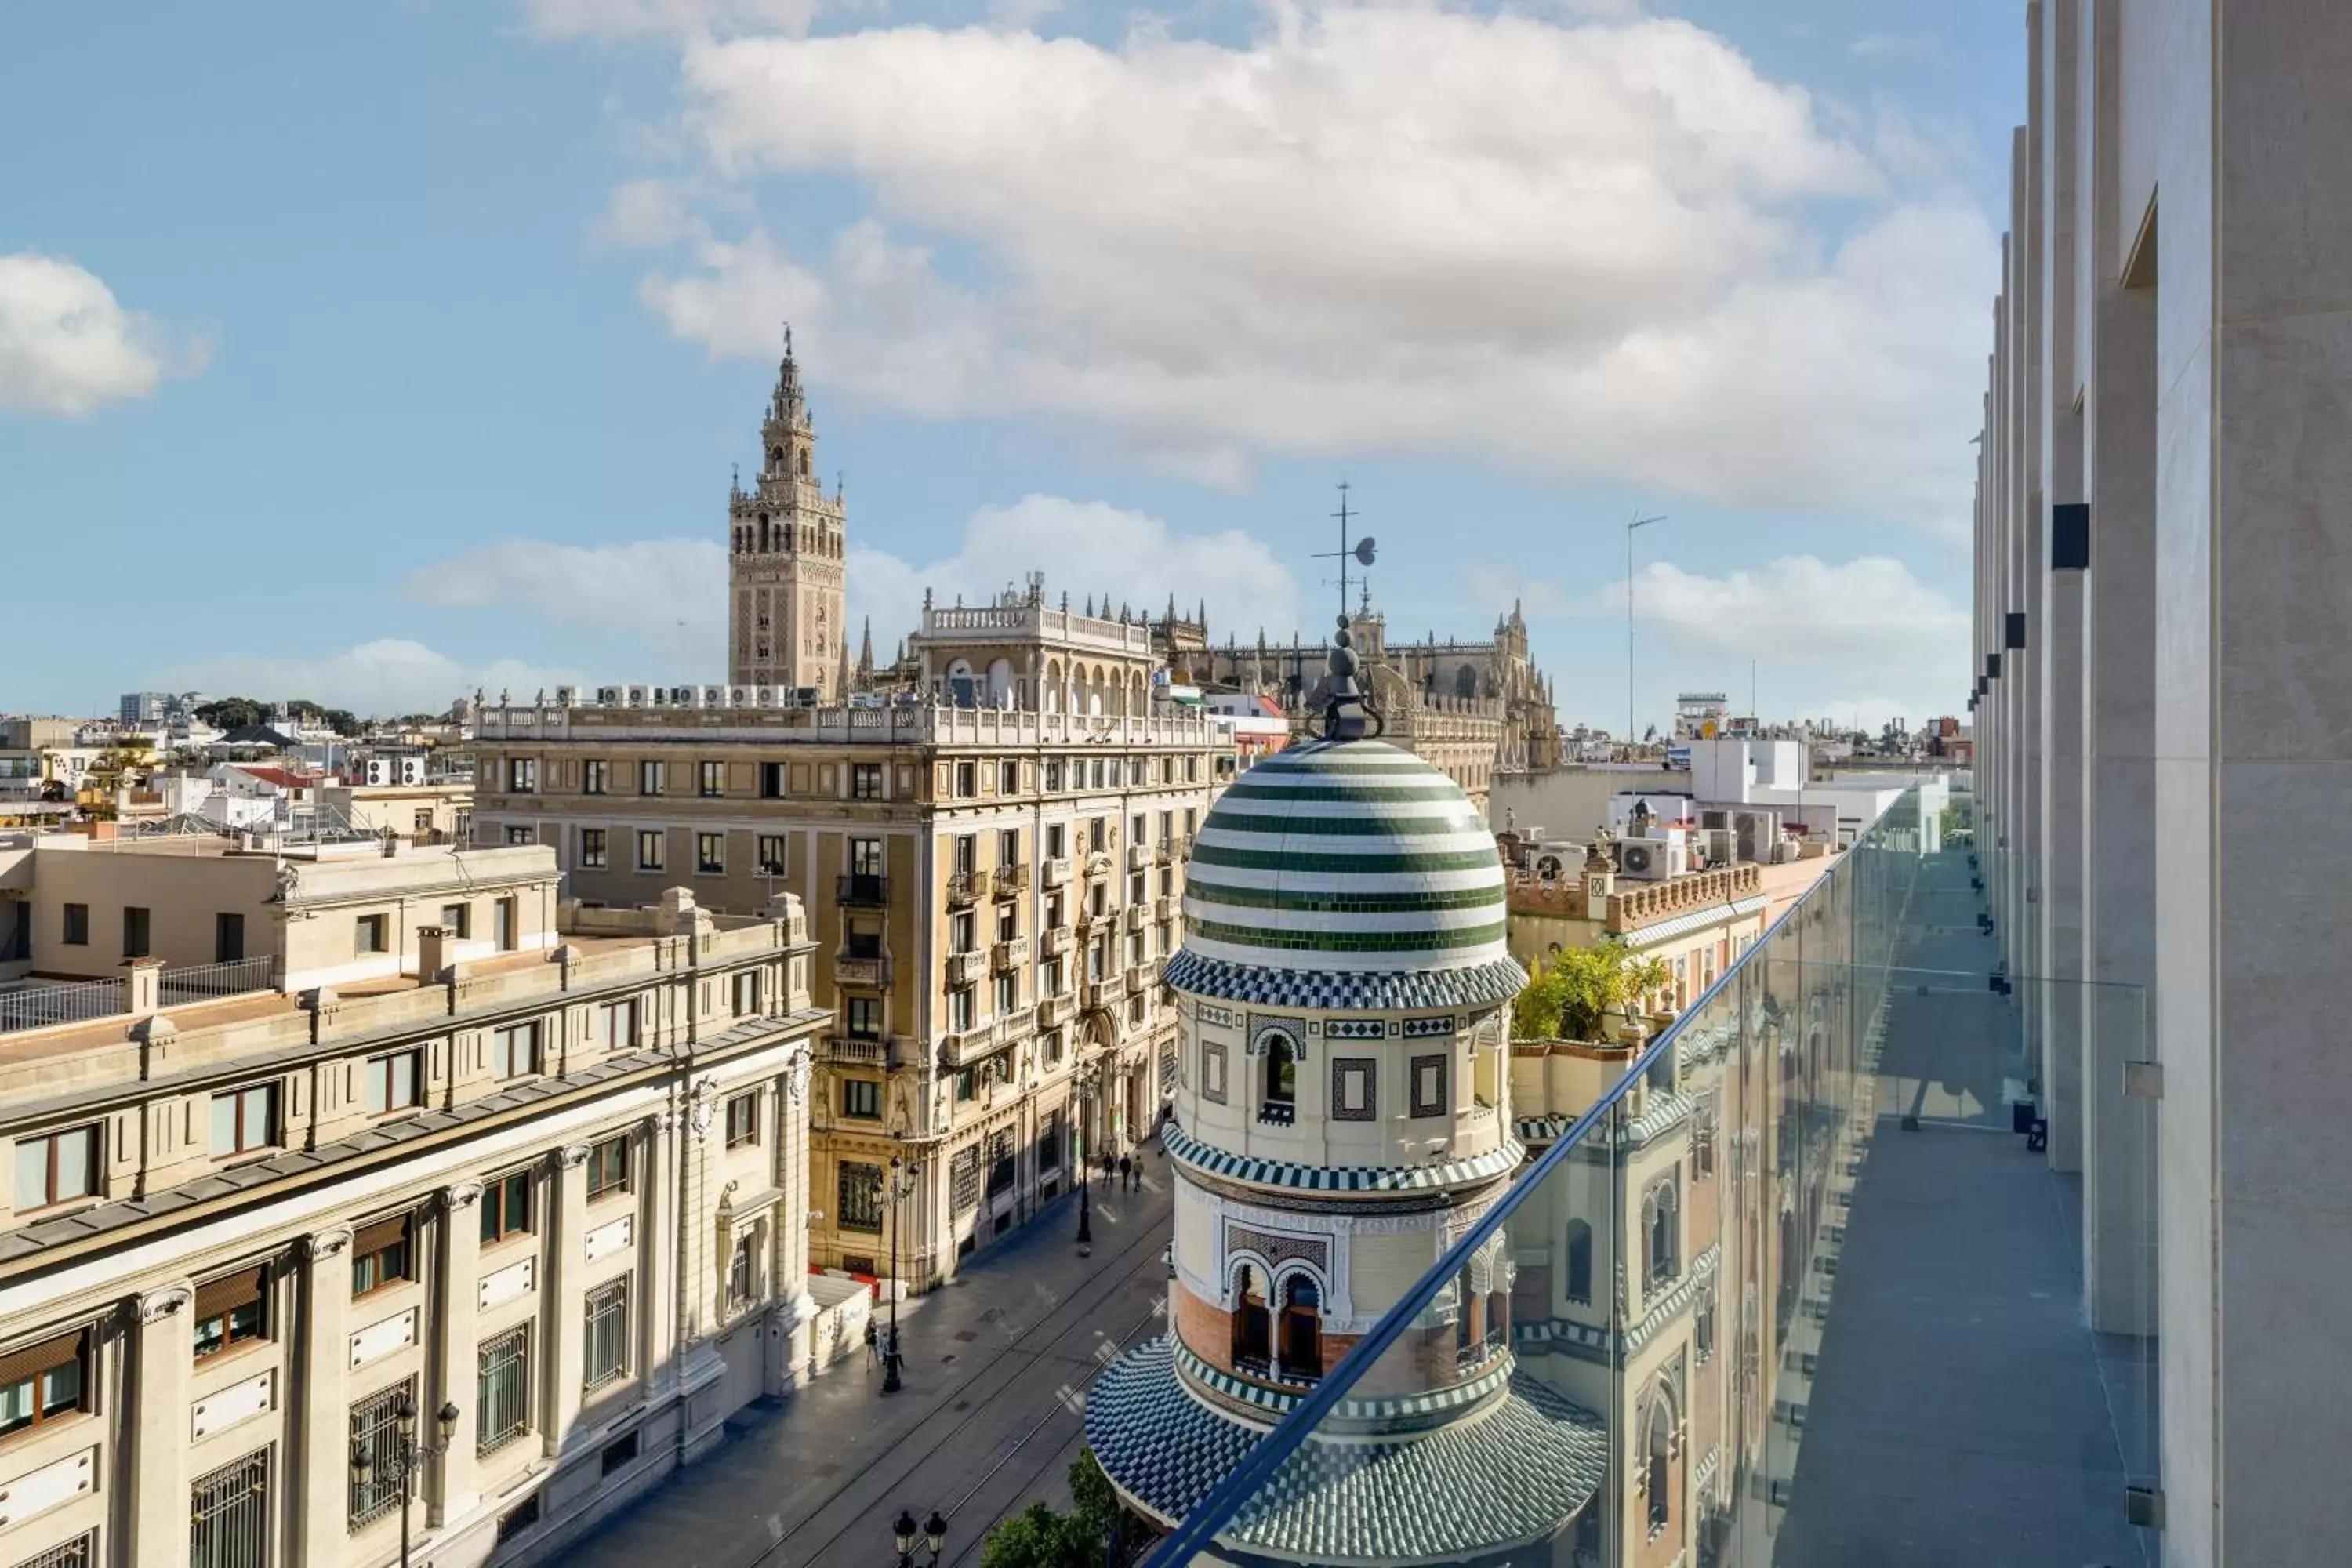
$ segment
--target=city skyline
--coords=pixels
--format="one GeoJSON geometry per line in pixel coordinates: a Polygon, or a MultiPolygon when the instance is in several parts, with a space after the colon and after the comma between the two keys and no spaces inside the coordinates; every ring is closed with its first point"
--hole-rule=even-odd
{"type": "MultiPolygon", "coordinates": [[[[1822,0],[1763,22],[1723,5],[1574,5],[1561,19],[1410,10],[1203,11],[1151,26],[1122,12],[822,14],[795,39],[793,6],[537,3],[519,9],[404,6],[363,19],[296,16],[217,38],[163,13],[14,17],[5,124],[72,154],[20,171],[0,237],[0,458],[28,571],[67,568],[94,538],[139,570],[113,595],[141,616],[202,610],[214,633],[43,661],[0,695],[9,708],[85,708],[127,688],[296,690],[361,710],[417,707],[464,689],[720,674],[726,484],[743,465],[785,317],[802,332],[832,473],[849,486],[851,621],[908,631],[922,587],[978,597],[1038,566],[1076,592],[1207,605],[1220,634],[1316,632],[1325,589],[1311,567],[1336,480],[1348,478],[1385,551],[1371,593],[1401,631],[1478,632],[1518,597],[1569,722],[1622,723],[1622,521],[1650,510],[1638,587],[1645,705],[1661,714],[1677,687],[1739,687],[1754,657],[1768,712],[1928,712],[1962,647],[1960,531],[1977,320],[1991,293],[2014,26],[1822,0]],[[1082,150],[1032,148],[965,83],[996,74],[1079,115],[1095,90],[1192,115],[1202,138],[1271,124],[1341,156],[1351,221],[1236,219],[1298,205],[1298,167],[1268,155],[1204,177],[1120,111],[1086,128],[1139,171],[1132,206],[1073,214],[1049,187],[1087,179],[1082,150]],[[1423,160],[1404,163],[1379,73],[1431,47],[1519,57],[1526,101],[1589,98],[1592,115],[1522,117],[1490,157],[1453,87],[1422,87],[1423,160]],[[917,91],[936,68],[979,158],[851,110],[917,91]],[[1196,266],[1178,277],[1151,257],[1187,212],[1196,266]],[[1473,301],[1479,290],[1539,309],[1515,327],[1473,301]],[[1789,398],[1743,395],[1748,372],[1789,384],[1789,398]],[[817,68],[838,101],[789,84],[817,68]],[[1263,101],[1219,110],[1249,79],[1263,101]]],[[[32,636],[69,640],[69,607],[31,605],[32,636]]]]}

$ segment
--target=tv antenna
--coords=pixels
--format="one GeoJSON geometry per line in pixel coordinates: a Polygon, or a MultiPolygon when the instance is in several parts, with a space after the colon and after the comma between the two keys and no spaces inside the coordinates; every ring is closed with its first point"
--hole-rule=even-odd
{"type": "Polygon", "coordinates": [[[1345,480],[1339,482],[1339,510],[1332,515],[1339,523],[1339,548],[1337,552],[1317,552],[1316,559],[1337,559],[1340,563],[1339,606],[1339,626],[1344,629],[1349,624],[1349,561],[1368,569],[1376,561],[1376,541],[1370,536],[1363,537],[1351,547],[1349,539],[1349,523],[1360,514],[1352,513],[1349,505],[1350,484],[1345,480]]]}

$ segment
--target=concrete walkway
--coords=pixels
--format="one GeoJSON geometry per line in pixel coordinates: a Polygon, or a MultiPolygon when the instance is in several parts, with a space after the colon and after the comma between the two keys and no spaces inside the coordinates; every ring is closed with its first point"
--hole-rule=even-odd
{"type": "Polygon", "coordinates": [[[2058,1178],[2011,1128],[2002,1079],[2019,1075],[2016,1003],[1986,988],[1995,948],[1973,928],[1979,904],[1961,854],[1930,862],[1911,915],[1916,936],[1892,999],[1877,1079],[1875,1131],[1853,1194],[1817,1374],[1811,1384],[1787,1514],[1770,1556],[1777,1568],[2136,1568],[2145,1561],[2140,1533],[2124,1522],[2125,1467],[2098,1345],[2082,1320],[2078,1226],[2065,1206],[2079,1201],[2079,1184],[2058,1178]],[[1904,1112],[1920,1117],[1918,1131],[1900,1130],[1904,1112]]]}
{"type": "Polygon", "coordinates": [[[1167,1162],[1147,1145],[1142,1191],[1096,1193],[1093,1258],[1076,1256],[1076,1199],[1067,1196],[968,1268],[948,1286],[901,1309],[905,1388],[886,1397],[862,1356],[840,1363],[770,1413],[748,1408],[731,1423],[729,1445],[676,1477],[554,1561],[562,1568],[866,1568],[893,1561],[889,1524],[902,1507],[922,1519],[936,1508],[950,1521],[946,1568],[976,1564],[987,1530],[1035,1498],[1066,1506],[1066,1470],[1081,1447],[1081,1396],[1090,1379],[1120,1348],[1161,1331],[1171,1195],[1167,1162]]]}

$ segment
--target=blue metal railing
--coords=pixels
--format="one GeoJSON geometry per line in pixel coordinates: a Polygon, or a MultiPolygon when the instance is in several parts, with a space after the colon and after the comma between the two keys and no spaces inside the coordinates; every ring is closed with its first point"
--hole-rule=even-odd
{"type": "MultiPolygon", "coordinates": [[[[1161,1542],[1149,1560],[1151,1568],[1179,1568],[1205,1549],[1351,1394],[1360,1377],[1402,1338],[1549,1176],[1565,1165],[1593,1129],[1617,1111],[1632,1090],[1674,1051],[1686,1026],[1707,1014],[1709,1005],[1775,945],[1773,939],[1843,891],[1870,861],[1865,852],[1889,847],[1909,856],[1916,874],[1917,836],[1886,831],[1908,805],[1916,816],[1921,793],[1915,785],[1855,840],[1840,862],[1802,894],[1692,1004],[1647,1046],[1610,1089],[1514,1181],[1508,1191],[1444,1254],[1272,1431],[1259,1440],[1161,1542]]],[[[1894,954],[1893,920],[1882,920],[1874,932],[1871,953],[1850,950],[1855,967],[1885,970],[1894,954]]],[[[1856,910],[1857,928],[1871,917],[1856,910]]]]}

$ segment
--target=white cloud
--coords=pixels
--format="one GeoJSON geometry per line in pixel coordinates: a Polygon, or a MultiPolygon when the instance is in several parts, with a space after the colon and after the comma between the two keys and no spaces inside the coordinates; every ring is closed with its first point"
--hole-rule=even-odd
{"type": "Polygon", "coordinates": [[[196,340],[176,340],[149,317],[123,309],[102,279],[72,261],[27,251],[0,257],[0,411],[72,417],[89,414],[108,404],[151,395],[167,374],[194,374],[202,369],[206,351],[196,340]]]}
{"type": "Polygon", "coordinates": [[[624,38],[709,32],[728,33],[762,28],[796,36],[805,31],[820,8],[820,0],[521,0],[525,21],[538,32],[556,37],[624,38]]]}
{"type": "Polygon", "coordinates": [[[1919,57],[1935,53],[1940,47],[1939,36],[1930,33],[1916,34],[1874,34],[1856,37],[1850,46],[1850,52],[1857,58],[1919,57]]]}
{"type": "Polygon", "coordinates": [[[1230,487],[1264,454],[1448,453],[1753,505],[1867,508],[1958,527],[1981,374],[1981,313],[1998,249],[1984,216],[1959,202],[1894,198],[1868,125],[1846,132],[1802,89],[1765,79],[1726,41],[1678,20],[1562,25],[1533,16],[1277,3],[1260,37],[1239,48],[1139,30],[1116,49],[992,28],[896,27],[815,38],[686,43],[686,122],[713,178],[847,177],[868,192],[871,210],[824,247],[795,249],[755,224],[707,242],[646,279],[641,296],[677,334],[721,354],[767,357],[780,314],[804,331],[813,375],[866,401],[936,418],[1037,415],[1096,427],[1134,458],[1230,487]],[[1847,221],[1834,242],[1815,229],[1824,210],[1847,221]]]}
{"type": "Polygon", "coordinates": [[[593,236],[602,244],[625,247],[659,247],[706,236],[709,231],[695,212],[687,191],[672,183],[656,179],[644,179],[624,183],[611,192],[605,210],[594,226],[593,236]]]}
{"type": "Polygon", "coordinates": [[[925,587],[942,604],[989,602],[1034,569],[1045,572],[1048,598],[1058,606],[1066,592],[1074,608],[1083,608],[1089,597],[1159,616],[1171,595],[1182,611],[1205,599],[1213,636],[1254,637],[1259,626],[1286,634],[1297,623],[1297,588],[1291,573],[1265,543],[1238,529],[1206,534],[1179,532],[1149,515],[1100,502],[1033,494],[1007,506],[982,508],[971,517],[954,554],[921,566],[874,549],[852,546],[846,562],[852,627],[872,617],[878,659],[889,658],[898,635],[917,626],[925,587]]]}
{"type": "MultiPolygon", "coordinates": [[[[1714,576],[1690,572],[1667,563],[1652,563],[1634,578],[1634,607],[1647,659],[1658,653],[1656,633],[1663,633],[1664,653],[1686,668],[1743,673],[1756,660],[1781,700],[1768,705],[1777,710],[1824,715],[1855,706],[1879,718],[1895,712],[1914,719],[1948,710],[1968,666],[1969,618],[1964,605],[1919,579],[1905,563],[1887,557],[1864,557],[1839,563],[1801,554],[1714,576]]],[[[1621,582],[1603,592],[1603,607],[1620,616],[1625,609],[1625,585],[1621,582]]]]}
{"type": "Polygon", "coordinates": [[[717,541],[670,539],[615,544],[583,546],[532,540],[509,540],[488,544],[410,574],[398,585],[399,595],[412,602],[446,608],[488,609],[519,614],[551,627],[579,629],[632,640],[648,657],[669,662],[685,679],[719,665],[725,656],[726,549],[717,541]]]}
{"type": "Polygon", "coordinates": [[[468,665],[412,639],[386,637],[322,653],[276,656],[228,655],[192,661],[169,671],[166,684],[173,689],[194,689],[272,700],[301,698],[350,710],[363,716],[444,710],[457,698],[481,688],[492,695],[508,690],[519,700],[562,682],[579,680],[578,674],[509,658],[468,665]]]}

